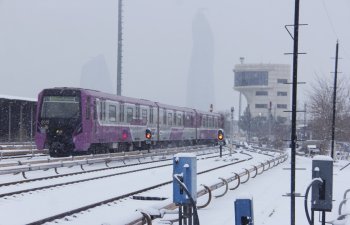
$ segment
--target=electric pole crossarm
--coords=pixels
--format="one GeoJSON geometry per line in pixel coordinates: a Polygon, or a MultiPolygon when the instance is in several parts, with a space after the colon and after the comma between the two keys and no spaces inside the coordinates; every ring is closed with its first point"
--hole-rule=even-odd
{"type": "MultiPolygon", "coordinates": [[[[296,26],[295,24],[293,25],[285,25],[285,28],[289,34],[292,39],[294,40],[294,38],[292,34],[289,30],[288,27],[292,27],[296,26]]],[[[304,26],[309,24],[298,24],[297,26],[304,26]]]]}

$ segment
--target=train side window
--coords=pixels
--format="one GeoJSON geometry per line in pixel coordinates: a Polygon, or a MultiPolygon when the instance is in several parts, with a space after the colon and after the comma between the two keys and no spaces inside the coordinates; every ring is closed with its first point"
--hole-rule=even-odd
{"type": "Polygon", "coordinates": [[[119,120],[120,122],[124,122],[124,104],[121,103],[120,105],[119,120]]]}
{"type": "Polygon", "coordinates": [[[136,119],[140,119],[140,105],[136,105],[136,119]]]}
{"type": "Polygon", "coordinates": [[[167,125],[167,120],[166,111],[164,108],[163,113],[163,124],[166,125],[167,125]]]}
{"type": "Polygon", "coordinates": [[[127,107],[127,123],[130,123],[133,119],[133,108],[129,107],[127,107]]]}
{"type": "Polygon", "coordinates": [[[202,127],[206,127],[206,117],[204,115],[202,118],[202,127]]]}
{"type": "Polygon", "coordinates": [[[153,107],[150,107],[149,114],[149,121],[152,125],[153,123],[153,121],[154,117],[153,119],[154,112],[153,111],[153,107]]]}
{"type": "Polygon", "coordinates": [[[160,126],[163,122],[163,120],[161,116],[162,114],[163,116],[163,109],[159,109],[159,110],[158,114],[159,112],[158,118],[159,116],[158,121],[159,119],[159,124],[160,126]]]}
{"type": "Polygon", "coordinates": [[[94,99],[93,104],[93,116],[94,120],[97,120],[97,108],[96,99],[94,99]]]}
{"type": "Polygon", "coordinates": [[[182,120],[183,116],[180,114],[178,114],[178,126],[182,126],[182,120]]]}
{"type": "Polygon", "coordinates": [[[168,125],[172,125],[172,121],[173,117],[172,118],[172,113],[168,113],[168,125]]]}
{"type": "Polygon", "coordinates": [[[103,111],[102,109],[103,113],[103,120],[106,121],[106,103],[107,102],[103,101],[103,111]]]}
{"type": "Polygon", "coordinates": [[[114,122],[116,122],[116,106],[114,105],[109,105],[109,121],[114,122]]]}
{"type": "Polygon", "coordinates": [[[100,105],[99,109],[100,107],[100,112],[99,115],[100,113],[99,117],[102,122],[103,118],[103,111],[102,113],[103,109],[103,103],[101,100],[99,105],[100,105]]]}
{"type": "Polygon", "coordinates": [[[147,109],[142,109],[142,121],[146,123],[147,125],[147,109]]]}
{"type": "Polygon", "coordinates": [[[90,119],[91,109],[91,98],[89,95],[86,100],[86,120],[89,120],[90,119]]]}

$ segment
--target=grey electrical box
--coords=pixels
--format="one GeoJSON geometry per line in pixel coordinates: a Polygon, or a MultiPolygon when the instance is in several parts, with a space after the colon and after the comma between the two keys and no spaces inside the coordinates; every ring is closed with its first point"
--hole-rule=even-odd
{"type": "Polygon", "coordinates": [[[322,179],[322,183],[318,182],[314,182],[312,186],[312,193],[311,208],[316,211],[331,211],[332,209],[333,174],[333,159],[328,156],[317,156],[313,158],[312,165],[312,179],[318,178],[322,179]]]}

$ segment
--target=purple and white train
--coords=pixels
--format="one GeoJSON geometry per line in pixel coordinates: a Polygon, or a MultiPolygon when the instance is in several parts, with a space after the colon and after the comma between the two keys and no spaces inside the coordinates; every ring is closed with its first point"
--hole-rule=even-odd
{"type": "Polygon", "coordinates": [[[114,95],[92,90],[68,87],[45,89],[39,93],[38,99],[36,120],[37,127],[35,139],[38,150],[48,148],[51,156],[63,156],[75,154],[111,152],[147,149],[145,133],[146,129],[150,129],[152,133],[151,146],[153,147],[202,144],[217,143],[217,130],[223,127],[223,115],[216,113],[208,112],[182,107],[172,106],[146,100],[114,95]]]}

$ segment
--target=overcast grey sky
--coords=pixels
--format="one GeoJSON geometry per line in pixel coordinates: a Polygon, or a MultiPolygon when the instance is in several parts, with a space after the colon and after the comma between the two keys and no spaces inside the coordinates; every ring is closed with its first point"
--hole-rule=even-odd
{"type": "MultiPolygon", "coordinates": [[[[169,104],[186,106],[186,85],[192,46],[192,21],[197,11],[202,9],[211,27],[214,41],[214,74],[215,98],[214,109],[219,110],[227,110],[233,105],[238,108],[238,94],[233,91],[233,66],[239,62],[239,57],[244,56],[247,63],[283,63],[292,64],[292,57],[283,54],[292,51],[292,40],[284,28],[284,24],[292,24],[294,20],[294,1],[289,0],[124,0],[124,24],[123,95],[133,97],[144,98],[169,104]]],[[[115,89],[117,46],[117,0],[0,0],[0,94],[28,97],[36,97],[38,92],[44,88],[58,86],[79,86],[82,66],[95,57],[101,55],[105,57],[108,70],[115,89]]],[[[333,76],[329,73],[334,70],[335,43],[338,37],[340,42],[340,54],[343,59],[339,61],[339,70],[343,72],[340,76],[350,76],[350,0],[301,0],[300,22],[310,24],[300,29],[300,51],[308,54],[299,57],[299,80],[309,83],[300,89],[300,100],[304,99],[304,90],[309,88],[317,73],[320,76],[333,76]]]]}

